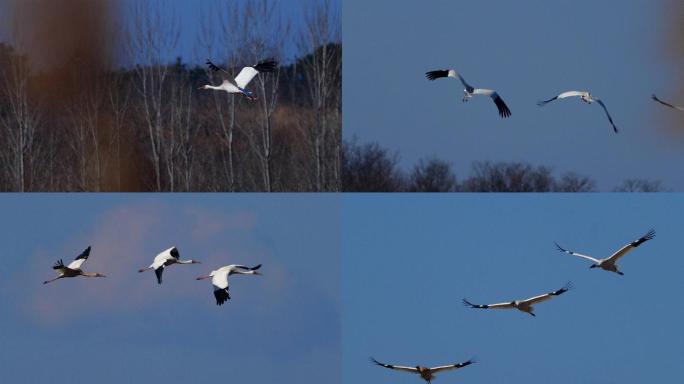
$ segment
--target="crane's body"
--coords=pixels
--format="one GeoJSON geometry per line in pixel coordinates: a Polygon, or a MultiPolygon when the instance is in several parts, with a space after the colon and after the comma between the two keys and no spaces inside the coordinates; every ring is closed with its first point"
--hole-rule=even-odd
{"type": "Polygon", "coordinates": [[[588,104],[592,104],[594,102],[598,103],[602,107],[615,133],[618,133],[618,129],[614,122],[605,105],[600,99],[594,97],[590,92],[586,91],[568,91],[562,93],[547,100],[540,101],[537,103],[539,106],[543,106],[553,101],[570,97],[579,97],[583,101],[588,104]]]}
{"type": "Polygon", "coordinates": [[[517,300],[493,304],[484,305],[471,303],[467,299],[463,299],[463,302],[467,307],[481,309],[517,309],[532,316],[536,316],[534,313],[534,305],[543,302],[560,295],[571,289],[572,285],[569,281],[564,287],[558,290],[522,300],[517,300]]]}
{"type": "Polygon", "coordinates": [[[562,252],[589,260],[593,262],[589,269],[597,268],[623,275],[625,274],[619,270],[619,266],[616,264],[619,259],[639,246],[643,243],[652,239],[655,237],[655,232],[652,228],[648,233],[636,240],[627,244],[611,255],[603,259],[599,259],[562,248],[561,246],[556,243],[557,249],[562,252]]]}
{"type": "MultiPolygon", "coordinates": [[[[270,73],[275,71],[278,65],[276,61],[272,59],[264,60],[253,66],[248,66],[243,68],[234,79],[224,78],[222,84],[218,86],[208,85],[204,85],[199,89],[210,90],[224,91],[230,94],[241,94],[252,100],[256,100],[254,93],[246,89],[247,85],[260,73],[270,73]]],[[[222,72],[225,74],[229,74],[227,71],[217,66],[209,60],[205,63],[212,72],[222,72]]]]}
{"type": "Polygon", "coordinates": [[[67,278],[79,276],[90,277],[106,277],[104,274],[89,272],[84,272],[81,268],[90,255],[91,246],[88,246],[83,252],[74,259],[70,264],[65,266],[62,259],[58,260],[52,268],[58,273],[58,276],[52,279],[42,282],[46,284],[62,278],[67,278]]]}
{"type": "Polygon", "coordinates": [[[178,249],[174,246],[161,252],[154,258],[153,263],[149,266],[145,268],[141,268],[138,272],[143,272],[150,269],[154,270],[157,278],[158,284],[162,285],[162,278],[163,272],[165,267],[175,264],[198,264],[201,262],[194,260],[181,260],[178,249]]]}
{"type": "Polygon", "coordinates": [[[463,102],[467,102],[475,95],[480,95],[490,97],[494,102],[501,117],[504,118],[511,116],[510,110],[503,100],[496,91],[490,89],[476,88],[467,83],[460,73],[452,69],[445,70],[440,70],[430,71],[426,73],[427,79],[431,81],[441,78],[452,78],[460,80],[464,87],[464,93],[463,102]]]}
{"type": "Polygon", "coordinates": [[[419,365],[415,367],[393,365],[389,364],[382,363],[378,361],[371,357],[371,361],[376,365],[395,370],[419,374],[421,378],[429,384],[431,384],[431,382],[435,377],[435,373],[448,370],[454,370],[459,369],[474,363],[475,361],[471,359],[465,362],[461,363],[432,367],[425,367],[419,365]]]}
{"type": "Polygon", "coordinates": [[[212,271],[210,274],[201,276],[195,279],[200,280],[211,278],[212,285],[214,289],[214,294],[217,306],[223,305],[230,297],[228,289],[229,289],[228,276],[235,274],[252,275],[262,275],[258,270],[261,266],[261,264],[253,267],[248,267],[241,265],[228,265],[212,271]]]}

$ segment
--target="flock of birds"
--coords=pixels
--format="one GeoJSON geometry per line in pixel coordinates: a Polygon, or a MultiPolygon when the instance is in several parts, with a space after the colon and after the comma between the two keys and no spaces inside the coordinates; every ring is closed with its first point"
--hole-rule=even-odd
{"type": "MultiPolygon", "coordinates": [[[[655,231],[651,230],[642,237],[625,245],[611,255],[601,259],[596,258],[565,249],[556,243],[557,249],[562,252],[592,261],[590,268],[598,268],[621,275],[625,274],[619,270],[617,263],[619,259],[645,242],[651,240],[655,237],[655,231]]],[[[508,301],[492,304],[474,304],[464,298],[463,302],[468,308],[483,309],[515,309],[535,317],[534,310],[534,305],[549,300],[566,292],[572,288],[572,284],[569,282],[561,289],[525,299],[508,301]]],[[[417,374],[429,384],[433,380],[436,373],[449,370],[456,370],[470,365],[477,362],[472,358],[464,362],[453,364],[431,367],[427,367],[419,365],[414,367],[395,365],[383,363],[371,357],[371,362],[379,366],[395,370],[417,374]]]]}
{"type": "MultiPolygon", "coordinates": [[[[475,95],[489,96],[495,104],[501,117],[504,118],[511,116],[511,112],[509,108],[498,93],[497,91],[489,89],[475,88],[466,82],[459,72],[453,69],[448,69],[444,70],[437,70],[426,72],[427,79],[431,81],[441,78],[452,78],[460,80],[464,87],[464,95],[463,102],[466,102],[475,95]]],[[[561,93],[549,99],[540,101],[536,104],[542,106],[559,99],[563,99],[571,97],[578,97],[584,102],[588,104],[595,102],[600,105],[603,109],[615,133],[618,133],[618,129],[613,120],[606,106],[601,99],[594,97],[589,91],[576,91],[572,90],[561,93]]],[[[653,94],[652,99],[668,107],[682,111],[684,111],[684,107],[671,104],[663,101],[653,94]]]]}
{"type": "MultiPolygon", "coordinates": [[[[229,290],[228,276],[236,274],[249,275],[262,275],[259,271],[261,264],[251,267],[235,264],[224,266],[211,272],[210,274],[197,277],[196,280],[201,280],[211,278],[214,296],[216,300],[216,304],[220,306],[230,299],[229,290]]],[[[89,256],[91,251],[91,246],[88,246],[85,250],[72,261],[69,265],[65,266],[61,259],[52,267],[58,274],[55,278],[44,281],[44,285],[59,279],[81,276],[88,277],[107,277],[101,273],[83,272],[82,267],[89,256]]],[[[143,272],[154,269],[158,284],[162,285],[162,277],[165,267],[177,264],[198,264],[201,262],[194,260],[181,260],[179,252],[176,247],[172,247],[158,254],[153,261],[148,267],[142,268],[137,272],[143,272]]]]}

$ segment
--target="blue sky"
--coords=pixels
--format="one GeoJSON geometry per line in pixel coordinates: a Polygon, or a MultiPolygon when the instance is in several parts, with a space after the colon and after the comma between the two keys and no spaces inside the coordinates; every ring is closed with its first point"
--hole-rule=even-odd
{"type": "MultiPolygon", "coordinates": [[[[119,0],[111,9],[110,19],[120,16],[124,20],[131,20],[133,5],[140,3],[163,4],[162,13],[164,25],[169,25],[171,20],[177,19],[181,29],[177,50],[168,53],[168,60],[173,61],[178,57],[182,57],[184,61],[197,64],[203,64],[207,56],[213,54],[223,54],[231,48],[216,44],[212,47],[212,52],[206,52],[200,48],[198,37],[204,24],[217,25],[217,16],[224,5],[233,2],[232,0],[119,0]]],[[[290,23],[291,27],[290,34],[285,36],[285,46],[284,59],[290,60],[299,54],[296,41],[305,20],[306,10],[314,4],[318,4],[325,0],[294,0],[280,1],[276,0],[274,3],[281,14],[284,22],[290,23]]],[[[11,21],[6,19],[14,14],[11,2],[1,2],[0,7],[0,41],[6,41],[11,40],[13,28],[11,21]]],[[[331,2],[335,7],[340,8],[340,0],[332,0],[331,2]]],[[[245,0],[236,0],[243,4],[245,0]]]]}
{"type": "Polygon", "coordinates": [[[671,52],[671,33],[681,21],[682,7],[678,2],[667,0],[633,0],[616,3],[585,0],[538,1],[469,1],[435,0],[431,1],[347,0],[343,3],[344,83],[344,138],[356,137],[362,142],[376,142],[401,155],[401,168],[408,168],[421,158],[437,157],[451,162],[459,177],[468,176],[473,161],[520,161],[553,167],[558,174],[569,171],[593,177],[601,190],[610,190],[627,178],[661,180],[666,188],[682,192],[684,184],[680,169],[684,161],[684,115],[649,100],[652,93],[679,105],[684,104],[681,70],[684,58],[671,52]],[[476,97],[466,104],[462,103],[462,85],[453,79],[430,82],[425,79],[425,71],[456,67],[473,86],[497,89],[512,111],[512,118],[501,120],[491,100],[476,97]],[[539,108],[535,103],[566,90],[588,90],[604,100],[621,132],[615,136],[599,105],[587,105],[578,100],[565,100],[539,108]]]}
{"type": "Polygon", "coordinates": [[[3,244],[0,293],[0,316],[3,320],[0,335],[0,382],[102,383],[141,382],[183,383],[222,380],[259,383],[304,383],[339,382],[339,206],[337,199],[322,196],[202,195],[60,195],[5,195],[0,201],[0,240],[3,244]],[[230,263],[263,264],[261,277],[241,276],[231,279],[231,301],[221,307],[216,307],[210,282],[193,279],[219,267],[230,263]],[[57,259],[71,260],[88,245],[94,247],[83,270],[105,273],[108,277],[62,279],[45,286],[40,283],[54,275],[51,267],[57,259]],[[171,267],[164,273],[164,284],[158,287],[153,273],[137,274],[137,269],[149,265],[156,254],[175,244],[183,257],[200,260],[203,264],[171,267]]]}
{"type": "Polygon", "coordinates": [[[684,337],[680,331],[684,316],[682,297],[684,264],[679,245],[684,225],[676,213],[684,210],[684,198],[677,195],[517,195],[463,195],[458,196],[394,195],[380,199],[366,195],[345,197],[342,207],[342,353],[343,383],[420,384],[420,378],[371,365],[369,355],[388,363],[408,365],[439,365],[460,362],[475,356],[480,362],[458,371],[439,374],[435,383],[633,383],[677,381],[684,358],[681,352],[684,337]],[[636,249],[619,262],[625,276],[589,269],[590,262],[557,252],[554,241],[582,253],[604,257],[653,228],[657,237],[636,249]],[[574,290],[536,307],[537,318],[517,311],[487,311],[464,308],[460,300],[465,297],[476,303],[492,303],[528,297],[561,288],[568,280],[574,282],[574,290]]]}

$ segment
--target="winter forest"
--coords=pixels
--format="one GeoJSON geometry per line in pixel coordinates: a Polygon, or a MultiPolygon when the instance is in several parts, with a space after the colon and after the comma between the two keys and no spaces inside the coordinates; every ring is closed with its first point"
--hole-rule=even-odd
{"type": "Polygon", "coordinates": [[[86,12],[101,11],[106,2],[71,2],[79,8],[54,7],[45,13],[71,13],[68,24],[51,23],[60,18],[44,16],[41,31],[28,31],[20,23],[27,10],[17,6],[12,40],[0,44],[0,191],[269,191],[339,191],[341,187],[341,30],[338,9],[328,1],[313,2],[296,17],[284,14],[277,1],[259,0],[248,2],[219,2],[203,11],[206,21],[195,39],[196,60],[191,63],[176,53],[183,30],[176,16],[151,2],[128,3],[124,18],[101,20],[86,12]],[[203,65],[208,57],[234,75],[242,68],[272,57],[281,64],[274,73],[258,75],[249,86],[257,98],[254,102],[240,95],[198,89],[205,84],[222,84],[221,73],[213,73],[203,65]],[[48,48],[31,42],[31,36],[58,32],[48,48]],[[41,58],[52,64],[41,66],[41,58]]]}

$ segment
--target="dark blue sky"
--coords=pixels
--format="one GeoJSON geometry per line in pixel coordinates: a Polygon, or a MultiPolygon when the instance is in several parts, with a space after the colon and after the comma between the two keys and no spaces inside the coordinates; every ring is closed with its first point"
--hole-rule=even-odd
{"type": "Polygon", "coordinates": [[[342,336],[343,383],[421,384],[419,377],[374,366],[368,361],[370,355],[381,361],[403,365],[439,365],[460,362],[474,356],[480,362],[455,372],[440,373],[434,383],[618,383],[677,382],[684,359],[681,350],[684,338],[680,329],[684,319],[683,286],[684,260],[679,247],[684,225],[676,213],[684,211],[684,197],[672,195],[487,195],[395,195],[378,198],[360,195],[345,198],[342,207],[342,336]],[[619,261],[625,276],[589,268],[590,262],[556,251],[553,241],[582,253],[604,258],[654,227],[658,235],[619,261]],[[476,303],[493,303],[529,297],[561,288],[568,281],[574,282],[574,290],[536,307],[537,318],[514,310],[487,311],[464,308],[460,300],[465,297],[476,303]]]}
{"type": "Polygon", "coordinates": [[[175,383],[227,381],[258,383],[304,383],[339,382],[339,205],[336,199],[320,196],[282,196],[265,199],[262,195],[247,196],[205,195],[4,195],[0,202],[0,241],[4,244],[2,254],[0,296],[2,327],[0,334],[0,382],[102,383],[143,382],[175,383]],[[230,278],[232,300],[220,308],[215,305],[210,281],[198,281],[194,278],[226,264],[263,264],[261,277],[239,276],[230,278]],[[83,270],[105,273],[108,277],[62,279],[45,286],[40,283],[54,275],[51,267],[57,259],[71,260],[89,244],[94,248],[83,270]],[[156,254],[175,244],[183,257],[201,260],[202,265],[172,266],[164,273],[164,285],[158,286],[153,273],[138,274],[136,270],[149,265],[156,254]]]}
{"type": "Polygon", "coordinates": [[[408,168],[420,158],[438,157],[452,163],[459,177],[467,176],[473,161],[519,161],[554,167],[557,173],[572,171],[595,178],[601,190],[610,190],[627,178],[661,180],[666,188],[679,191],[684,190],[681,166],[684,162],[684,114],[664,107],[649,99],[652,92],[679,105],[684,104],[684,91],[680,89],[682,61],[680,56],[670,54],[672,21],[681,22],[681,17],[669,17],[671,12],[681,12],[672,0],[648,1],[597,2],[588,0],[536,1],[469,1],[435,0],[431,1],[347,0],[343,4],[344,36],[344,137],[350,139],[355,136],[362,142],[376,142],[401,155],[401,167],[408,168]],[[479,97],[464,105],[461,84],[453,78],[430,82],[425,79],[425,71],[451,67],[458,69],[473,86],[497,89],[512,111],[512,118],[501,119],[490,99],[479,97]],[[535,103],[566,90],[588,90],[605,102],[621,132],[615,135],[599,105],[587,105],[576,99],[562,101],[539,108],[535,103]]]}

